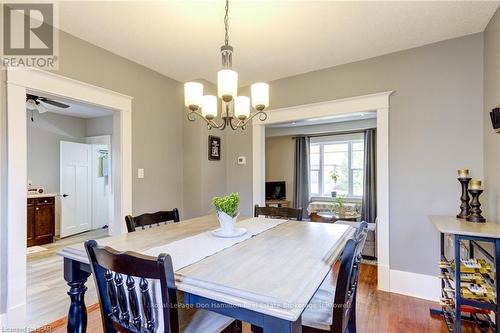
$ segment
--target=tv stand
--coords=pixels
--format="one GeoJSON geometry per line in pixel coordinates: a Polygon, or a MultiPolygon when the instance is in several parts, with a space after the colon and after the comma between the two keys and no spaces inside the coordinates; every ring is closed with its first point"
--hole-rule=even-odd
{"type": "Polygon", "coordinates": [[[266,200],[265,205],[268,207],[290,207],[290,201],[286,200],[266,200]]]}

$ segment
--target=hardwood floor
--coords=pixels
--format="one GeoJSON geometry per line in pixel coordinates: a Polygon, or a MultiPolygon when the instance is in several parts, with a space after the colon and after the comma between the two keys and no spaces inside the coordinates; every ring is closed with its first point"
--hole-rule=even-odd
{"type": "MultiPolygon", "coordinates": [[[[357,331],[363,333],[421,333],[448,332],[444,320],[440,317],[434,317],[429,314],[430,307],[436,307],[437,303],[401,295],[378,291],[376,290],[377,276],[376,266],[363,264],[360,274],[360,283],[358,291],[357,324],[357,331]]],[[[88,332],[97,333],[102,333],[99,308],[89,311],[89,319],[88,332]]],[[[65,324],[65,320],[61,320],[58,327],[53,327],[52,333],[61,333],[66,332],[65,324]]],[[[463,325],[462,333],[474,333],[480,331],[469,325],[463,325]]],[[[244,333],[249,333],[249,325],[244,324],[244,333]]]]}
{"type": "MultiPolygon", "coordinates": [[[[107,229],[99,229],[62,239],[50,244],[42,245],[48,250],[29,254],[27,256],[27,327],[40,327],[66,316],[69,306],[69,299],[67,295],[68,288],[63,277],[63,258],[55,254],[67,245],[82,242],[88,239],[98,239],[107,236],[107,229]]],[[[97,302],[97,297],[92,279],[87,285],[89,289],[86,294],[86,304],[93,304],[97,302]]]]}

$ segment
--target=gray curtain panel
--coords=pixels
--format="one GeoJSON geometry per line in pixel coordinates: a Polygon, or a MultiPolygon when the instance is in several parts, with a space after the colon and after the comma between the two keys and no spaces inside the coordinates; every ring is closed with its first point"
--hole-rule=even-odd
{"type": "Polygon", "coordinates": [[[309,203],[309,157],[310,141],[309,137],[304,136],[300,136],[295,138],[296,141],[295,150],[294,183],[294,200],[293,205],[297,208],[301,208],[305,211],[309,203]]]}
{"type": "Polygon", "coordinates": [[[377,216],[376,176],[376,129],[366,129],[364,137],[365,137],[364,150],[365,154],[364,159],[364,187],[362,209],[362,220],[363,220],[369,223],[374,223],[377,216]]]}

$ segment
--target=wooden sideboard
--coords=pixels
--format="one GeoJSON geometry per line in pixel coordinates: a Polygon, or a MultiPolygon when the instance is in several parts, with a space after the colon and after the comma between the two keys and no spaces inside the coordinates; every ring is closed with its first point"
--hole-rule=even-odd
{"type": "Polygon", "coordinates": [[[41,245],[54,242],[53,241],[55,230],[55,197],[51,196],[46,197],[36,197],[32,198],[28,197],[27,202],[27,246],[41,245]]]}

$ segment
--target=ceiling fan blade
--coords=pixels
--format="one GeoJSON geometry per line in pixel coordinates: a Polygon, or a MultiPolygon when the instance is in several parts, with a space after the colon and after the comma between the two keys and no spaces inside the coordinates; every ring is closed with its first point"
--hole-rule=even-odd
{"type": "Polygon", "coordinates": [[[44,98],[45,97],[42,97],[38,99],[38,100],[56,107],[63,108],[65,108],[64,109],[69,107],[69,105],[59,102],[44,98]]]}

